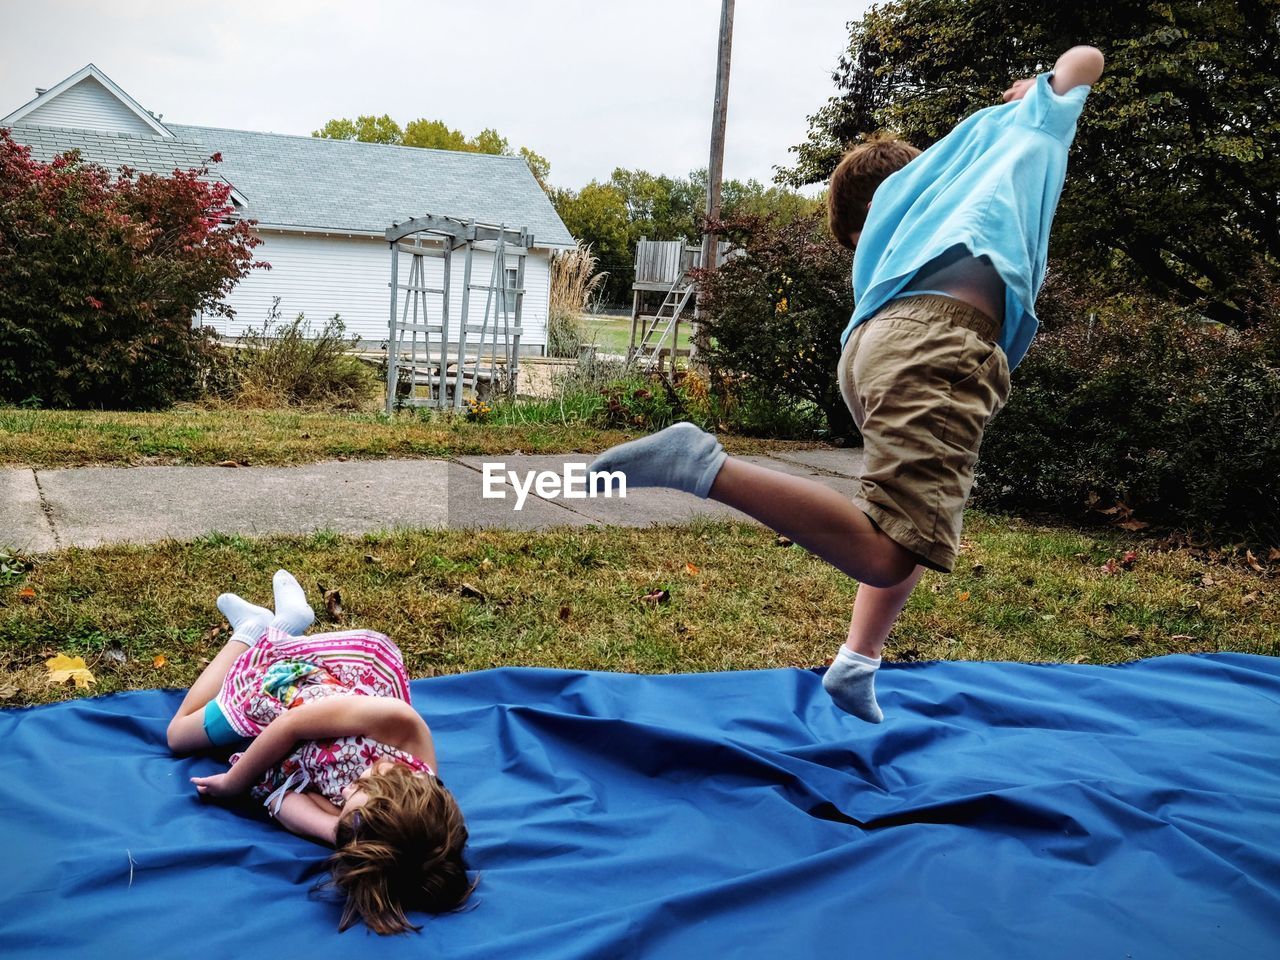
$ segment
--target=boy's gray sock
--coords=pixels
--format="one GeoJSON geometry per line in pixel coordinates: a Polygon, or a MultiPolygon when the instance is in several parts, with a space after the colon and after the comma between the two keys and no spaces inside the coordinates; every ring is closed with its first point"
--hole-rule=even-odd
{"type": "Polygon", "coordinates": [[[881,723],[883,714],[876,701],[874,689],[875,674],[881,662],[880,658],[870,658],[851,651],[846,647],[842,646],[836,658],[823,677],[823,685],[837,706],[843,710],[867,722],[881,723]]]}
{"type": "Polygon", "coordinates": [[[644,438],[619,445],[605,452],[590,465],[589,472],[622,471],[628,487],[664,487],[682,490],[705,499],[727,455],[716,438],[690,423],[682,422],[644,438]]]}
{"type": "Polygon", "coordinates": [[[252,604],[233,593],[223,593],[216,599],[217,608],[226,617],[232,628],[233,633],[230,639],[252,646],[261,638],[273,616],[272,611],[252,604]]]}
{"type": "Polygon", "coordinates": [[[294,576],[282,569],[277,571],[273,578],[275,613],[271,625],[285,632],[291,636],[300,636],[311,626],[315,619],[315,613],[306,601],[305,592],[294,576]]]}

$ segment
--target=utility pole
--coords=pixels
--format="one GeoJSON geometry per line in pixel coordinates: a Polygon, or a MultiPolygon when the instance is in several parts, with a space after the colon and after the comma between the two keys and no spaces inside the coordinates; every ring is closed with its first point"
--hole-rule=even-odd
{"type": "MultiPolygon", "coordinates": [[[[708,220],[718,219],[720,215],[721,189],[731,55],[732,29],[734,10],[734,0],[722,0],[719,36],[717,73],[708,171],[706,215],[708,220]]],[[[703,235],[701,258],[701,267],[705,270],[714,268],[716,264],[717,236],[708,229],[703,235]]],[[[693,352],[691,341],[691,360],[693,352]]]]}

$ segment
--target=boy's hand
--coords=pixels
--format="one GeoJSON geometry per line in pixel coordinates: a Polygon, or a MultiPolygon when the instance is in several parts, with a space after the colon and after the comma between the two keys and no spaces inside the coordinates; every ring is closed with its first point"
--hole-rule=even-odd
{"type": "Polygon", "coordinates": [[[230,770],[223,773],[205,777],[190,777],[190,782],[195,785],[196,791],[200,796],[220,799],[233,796],[240,792],[231,781],[230,770]]]}
{"type": "Polygon", "coordinates": [[[1017,81],[1008,89],[1002,94],[1002,102],[1008,103],[1022,99],[1034,85],[1037,79],[1033,78],[1025,78],[1017,81]]]}

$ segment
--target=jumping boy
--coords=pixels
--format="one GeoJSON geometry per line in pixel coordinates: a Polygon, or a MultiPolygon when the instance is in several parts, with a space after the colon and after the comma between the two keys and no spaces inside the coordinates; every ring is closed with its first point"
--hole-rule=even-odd
{"type": "Polygon", "coordinates": [[[978,111],[923,153],[899,140],[873,140],[848,151],[831,177],[827,219],[837,241],[856,252],[852,269],[856,309],[843,335],[838,384],[864,439],[863,471],[852,502],[816,481],[777,472],[727,456],[715,438],[687,422],[608,450],[589,469],[625,472],[628,485],[676,488],[730,505],[777,530],[860,582],[847,638],[823,680],[837,706],[869,723],[882,721],[873,684],[884,642],[924,569],[952,572],[982,432],[1009,395],[1009,371],[1022,359],[1038,325],[1033,306],[1044,277],[1050,226],[1065,177],[1068,150],[1089,88],[1101,75],[1105,61],[1097,49],[1081,45],[1062,54],[1051,73],[1019,81],[1003,94],[1003,104],[978,111]]]}

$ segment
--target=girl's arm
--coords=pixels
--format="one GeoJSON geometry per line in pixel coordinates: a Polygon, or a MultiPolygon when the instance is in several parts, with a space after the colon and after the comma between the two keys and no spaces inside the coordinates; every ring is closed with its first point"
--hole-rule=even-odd
{"type": "Polygon", "coordinates": [[[353,696],[331,696],[290,709],[270,723],[227,772],[210,777],[192,777],[191,781],[201,795],[216,797],[232,796],[247,791],[268,770],[289,754],[298,742],[358,735],[367,736],[410,753],[436,768],[434,749],[427,724],[408,703],[391,697],[353,696]]]}
{"type": "Polygon", "coordinates": [[[331,846],[335,845],[338,816],[325,810],[311,798],[315,795],[307,793],[286,793],[283,798],[279,811],[275,814],[275,819],[292,833],[331,846]]]}

